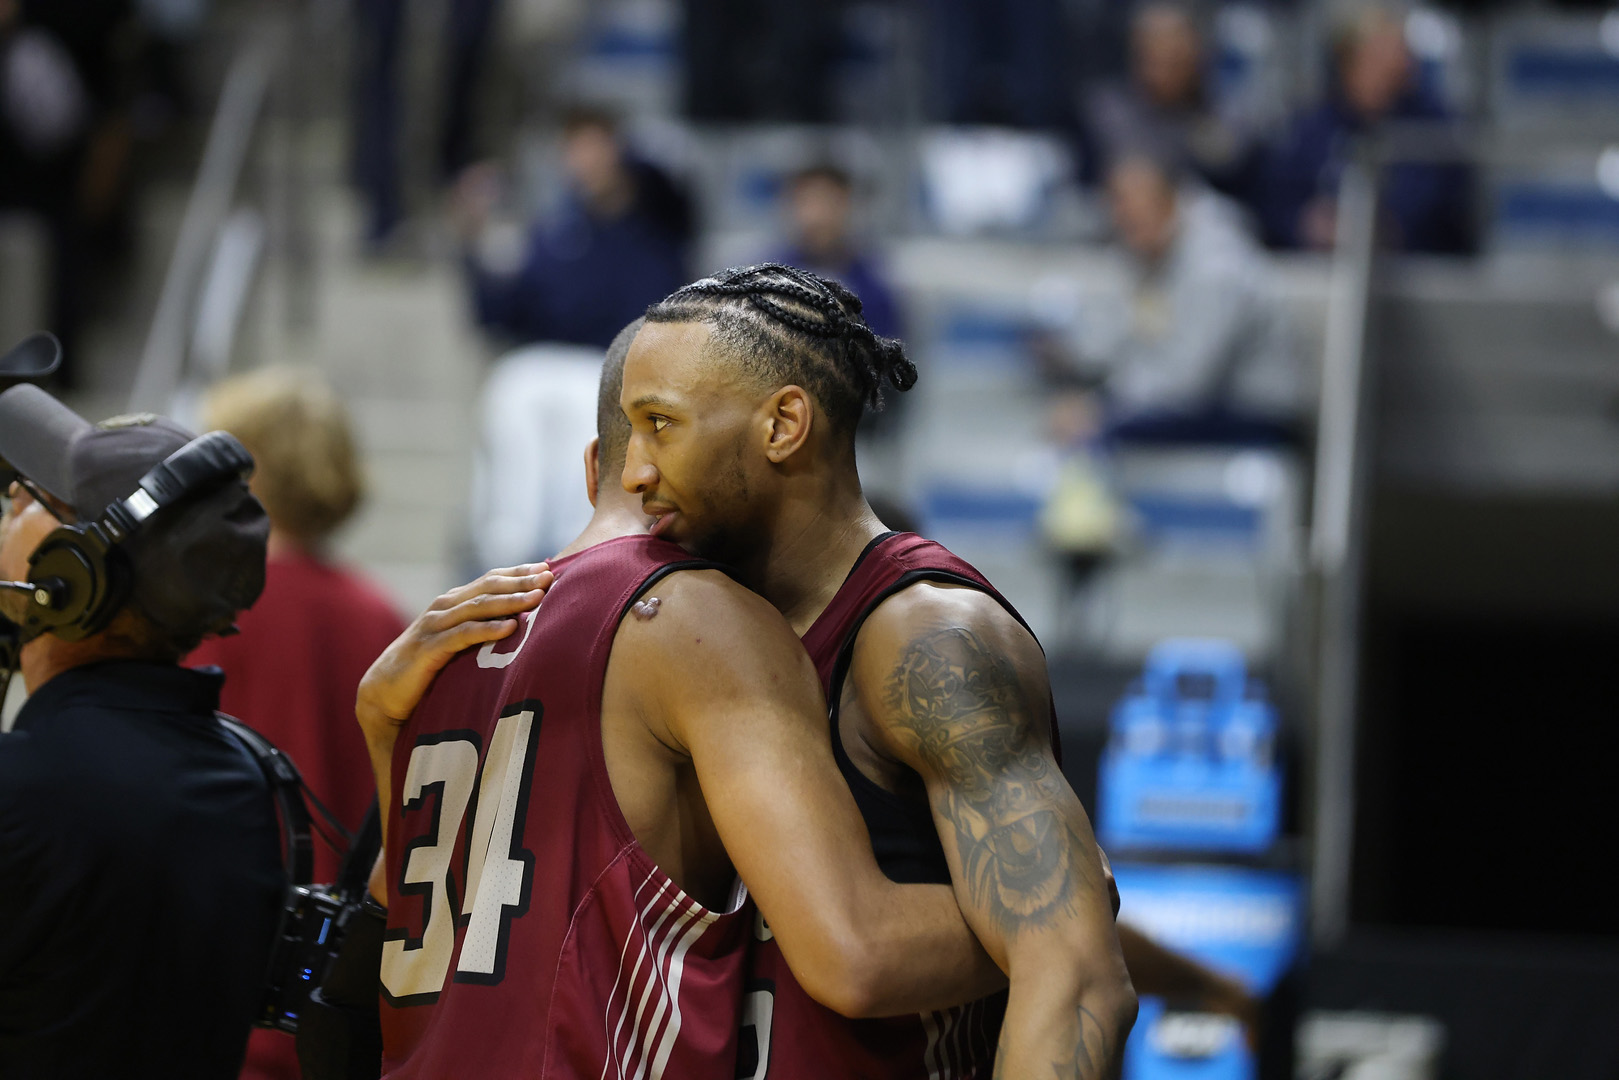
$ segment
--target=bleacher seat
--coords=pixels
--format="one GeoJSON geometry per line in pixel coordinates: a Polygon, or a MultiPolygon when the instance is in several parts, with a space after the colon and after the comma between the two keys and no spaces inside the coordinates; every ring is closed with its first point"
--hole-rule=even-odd
{"type": "Polygon", "coordinates": [[[1604,17],[1540,14],[1502,18],[1494,27],[1492,49],[1492,104],[1497,120],[1508,126],[1531,125],[1549,119],[1564,123],[1584,118],[1612,129],[1612,110],[1619,101],[1619,20],[1611,14],[1604,17]]]}
{"type": "Polygon", "coordinates": [[[1289,590],[1300,568],[1302,463],[1293,451],[1212,446],[1194,447],[1126,447],[1114,454],[1113,469],[1116,488],[1131,512],[1134,528],[1126,556],[1107,569],[1097,587],[1110,594],[1106,624],[1092,627],[1099,648],[1120,659],[1137,657],[1162,638],[1177,635],[1218,635],[1237,643],[1254,662],[1272,658],[1281,644],[1289,590]]]}
{"type": "Polygon", "coordinates": [[[562,80],[565,91],[581,99],[614,106],[631,118],[673,116],[678,110],[681,99],[679,8],[672,0],[602,0],[589,6],[589,14],[562,80]]]}
{"type": "Polygon", "coordinates": [[[1504,179],[1498,183],[1495,194],[1491,246],[1496,249],[1550,248],[1566,250],[1619,249],[1619,200],[1592,180],[1584,183],[1558,178],[1532,178],[1504,179]]]}
{"type": "Polygon", "coordinates": [[[693,157],[694,188],[704,200],[703,219],[706,229],[719,234],[747,233],[766,238],[779,233],[782,227],[780,196],[786,180],[799,169],[828,160],[849,171],[863,190],[867,223],[883,231],[906,225],[904,196],[909,189],[909,168],[906,156],[879,142],[869,130],[851,126],[772,125],[759,127],[715,128],[694,133],[700,151],[693,157]]]}

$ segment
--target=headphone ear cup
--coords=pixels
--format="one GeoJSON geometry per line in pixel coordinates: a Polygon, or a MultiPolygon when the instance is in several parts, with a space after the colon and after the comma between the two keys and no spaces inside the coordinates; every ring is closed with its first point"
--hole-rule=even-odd
{"type": "Polygon", "coordinates": [[[113,613],[113,590],[107,549],[81,528],[70,526],[56,529],[39,544],[30,560],[29,582],[56,593],[51,604],[30,603],[24,626],[46,631],[65,641],[78,641],[102,629],[113,613]]]}

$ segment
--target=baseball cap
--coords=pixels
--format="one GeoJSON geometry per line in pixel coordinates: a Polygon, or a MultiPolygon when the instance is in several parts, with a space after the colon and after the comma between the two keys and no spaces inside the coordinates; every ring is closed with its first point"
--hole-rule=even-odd
{"type": "Polygon", "coordinates": [[[43,381],[56,371],[61,363],[62,353],[59,341],[48,332],[39,332],[29,336],[0,356],[0,392],[17,383],[43,381]]]}
{"type": "MultiPolygon", "coordinates": [[[[255,602],[263,589],[269,519],[244,481],[234,479],[157,512],[120,546],[134,567],[131,601],[150,619],[171,632],[188,633],[222,629],[240,611],[255,602]]],[[[145,474],[195,438],[192,433],[172,420],[150,414],[123,415],[93,425],[35,386],[25,384],[0,392],[0,479],[9,481],[8,471],[17,473],[71,507],[81,524],[99,520],[111,504],[134,493],[145,474]]]]}

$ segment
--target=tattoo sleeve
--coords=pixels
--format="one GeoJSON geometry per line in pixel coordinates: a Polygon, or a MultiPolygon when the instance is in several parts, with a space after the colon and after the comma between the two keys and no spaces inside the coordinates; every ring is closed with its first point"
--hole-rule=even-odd
{"type": "Polygon", "coordinates": [[[906,646],[884,689],[892,723],[911,741],[919,758],[945,783],[933,795],[936,813],[954,829],[967,897],[1005,935],[1046,925],[1074,907],[1077,889],[1096,886],[1088,861],[1074,857],[1094,844],[1086,828],[1072,819],[1073,797],[1047,748],[1046,717],[1034,713],[1012,664],[969,630],[952,626],[913,639],[906,646]]]}
{"type": "Polygon", "coordinates": [[[1051,1062],[1056,1080],[1067,1080],[1072,1077],[1084,1080],[1099,1080],[1105,1073],[1112,1058],[1103,1026],[1089,1009],[1079,1006],[1075,1019],[1075,1047],[1073,1055],[1065,1060],[1051,1062]]]}

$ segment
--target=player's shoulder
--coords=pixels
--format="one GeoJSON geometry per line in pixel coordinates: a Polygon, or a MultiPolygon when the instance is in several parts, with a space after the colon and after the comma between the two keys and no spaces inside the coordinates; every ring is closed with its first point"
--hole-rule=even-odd
{"type": "Polygon", "coordinates": [[[747,627],[787,627],[787,620],[762,596],[736,581],[717,567],[690,567],[667,572],[639,595],[638,604],[651,604],[652,612],[636,613],[632,606],[625,622],[636,623],[654,631],[706,628],[713,633],[722,633],[726,630],[741,631],[747,627]]]}
{"type": "Polygon", "coordinates": [[[857,641],[904,641],[921,634],[930,634],[943,629],[958,628],[1001,636],[1029,637],[1028,631],[994,595],[974,584],[924,579],[910,583],[882,600],[866,618],[857,641]]]}
{"type": "Polygon", "coordinates": [[[729,649],[745,654],[799,644],[782,615],[764,599],[714,567],[673,570],[644,590],[622,619],[614,650],[627,646],[663,654],[676,653],[724,657],[729,649]]]}
{"type": "Polygon", "coordinates": [[[967,672],[999,671],[1007,677],[1044,675],[1044,656],[1032,634],[994,595],[972,585],[923,580],[911,584],[885,599],[867,618],[855,639],[850,676],[861,696],[890,684],[897,673],[940,664],[967,672]]]}

